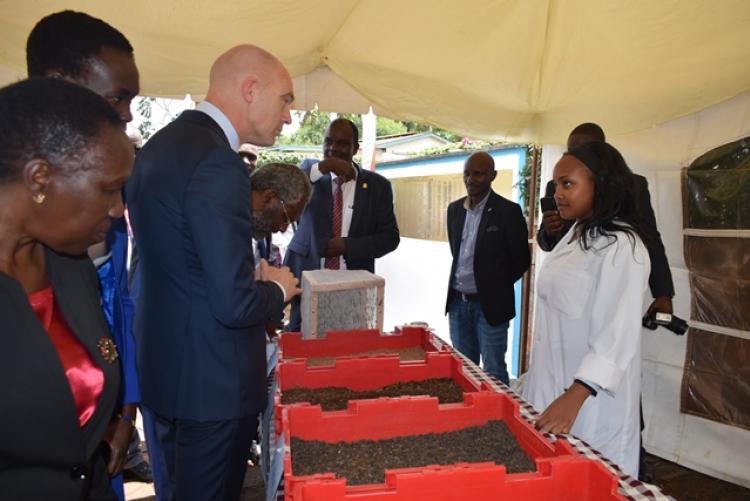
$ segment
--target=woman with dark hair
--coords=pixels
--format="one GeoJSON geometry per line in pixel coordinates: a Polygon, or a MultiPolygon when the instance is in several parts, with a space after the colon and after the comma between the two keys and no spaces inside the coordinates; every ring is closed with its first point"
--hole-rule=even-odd
{"type": "Polygon", "coordinates": [[[109,484],[102,436],[114,418],[120,382],[118,355],[102,311],[96,272],[86,253],[89,246],[104,239],[111,220],[124,214],[121,190],[132,169],[133,151],[118,115],[102,97],[83,87],[57,79],[30,79],[0,89],[0,289],[0,402],[0,491],[4,500],[50,500],[115,499],[109,484]]]}
{"type": "Polygon", "coordinates": [[[531,364],[522,395],[536,408],[543,411],[536,424],[543,431],[553,433],[572,433],[587,442],[621,467],[623,471],[638,478],[640,428],[639,424],[641,316],[648,287],[650,263],[635,205],[631,173],[620,153],[605,142],[591,142],[566,152],[554,168],[555,197],[562,218],[577,221],[559,243],[547,256],[539,272],[531,364]]]}

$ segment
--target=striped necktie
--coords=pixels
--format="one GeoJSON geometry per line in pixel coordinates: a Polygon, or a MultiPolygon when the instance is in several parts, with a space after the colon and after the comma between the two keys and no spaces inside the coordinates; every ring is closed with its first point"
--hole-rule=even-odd
{"type": "MultiPolygon", "coordinates": [[[[343,203],[343,194],[342,190],[343,178],[339,176],[335,180],[336,187],[335,187],[333,199],[332,222],[332,237],[341,237],[343,213],[342,215],[343,203]]],[[[338,270],[340,267],[340,256],[325,258],[325,268],[338,270]]]]}

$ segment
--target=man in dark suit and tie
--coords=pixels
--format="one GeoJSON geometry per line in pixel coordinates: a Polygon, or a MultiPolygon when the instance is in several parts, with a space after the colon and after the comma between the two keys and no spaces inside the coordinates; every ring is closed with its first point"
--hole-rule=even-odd
{"type": "MultiPolygon", "coordinates": [[[[663,243],[657,227],[655,216],[650,199],[647,178],[633,173],[637,206],[641,216],[644,228],[649,234],[649,238],[646,244],[651,262],[651,273],[649,277],[649,285],[654,299],[648,311],[673,314],[672,299],[674,292],[674,288],[670,270],[663,243]]],[[[543,251],[551,251],[575,221],[562,220],[557,210],[543,211],[543,219],[537,233],[537,242],[543,251]]],[[[573,129],[568,137],[567,146],[568,150],[582,144],[594,141],[605,141],[605,135],[601,127],[593,123],[583,123],[573,129]]],[[[545,197],[554,197],[555,187],[554,181],[549,181],[546,186],[545,197]]]]}
{"type": "Polygon", "coordinates": [[[485,152],[476,152],[467,159],[464,168],[464,181],[468,195],[451,203],[448,208],[447,217],[449,242],[453,258],[446,307],[449,318],[451,342],[456,349],[478,365],[482,358],[483,367],[489,373],[508,385],[509,379],[505,359],[509,322],[515,315],[515,302],[514,285],[531,265],[526,222],[519,205],[504,198],[493,191],[490,186],[496,175],[493,157],[485,152]]]}
{"type": "MultiPolygon", "coordinates": [[[[396,249],[400,239],[393,207],[393,195],[390,182],[379,174],[363,169],[351,160],[358,150],[358,130],[355,124],[345,119],[336,119],[330,123],[325,133],[322,162],[315,159],[306,159],[299,167],[308,174],[313,186],[313,194],[286,253],[285,262],[296,276],[301,278],[302,271],[324,268],[336,269],[367,270],[374,273],[374,260],[396,249]]],[[[288,331],[299,331],[301,323],[299,297],[293,300],[288,331]]]]}
{"type": "Polygon", "coordinates": [[[266,405],[265,323],[280,316],[284,303],[299,293],[296,279],[287,268],[271,268],[264,261],[255,274],[251,238],[264,238],[269,231],[279,231],[301,215],[307,198],[291,199],[280,190],[252,191],[246,168],[237,152],[241,142],[271,146],[285,123],[290,123],[290,107],[293,101],[292,82],[287,70],[273,55],[257,47],[246,45],[230,49],[213,63],[207,97],[196,109],[185,112],[155,135],[140,152],[126,193],[140,257],[141,285],[136,318],[139,375],[144,406],[154,415],[157,438],[163,449],[169,477],[169,491],[162,498],[186,500],[237,500],[239,496],[259,412],[266,405]]]}

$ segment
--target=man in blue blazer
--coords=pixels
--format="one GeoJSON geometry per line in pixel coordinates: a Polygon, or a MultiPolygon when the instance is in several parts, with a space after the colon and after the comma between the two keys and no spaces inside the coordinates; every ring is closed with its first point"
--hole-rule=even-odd
{"type": "MultiPolygon", "coordinates": [[[[324,160],[305,159],[299,167],[307,173],[313,185],[313,195],[303,215],[293,238],[288,247],[284,260],[296,277],[301,278],[302,271],[326,268],[375,271],[375,260],[396,249],[400,241],[399,233],[393,206],[393,194],[390,182],[379,174],[362,168],[352,161],[359,147],[359,133],[355,124],[348,119],[335,119],[326,129],[323,150],[324,160]],[[339,189],[341,198],[340,231],[336,231],[334,220],[334,200],[339,189]]],[[[297,297],[292,303],[288,331],[299,331],[301,324],[300,301],[297,297]]]]}
{"type": "Polygon", "coordinates": [[[269,231],[279,231],[300,216],[307,199],[285,200],[278,189],[252,193],[246,167],[236,152],[242,142],[271,146],[285,123],[291,122],[290,108],[293,101],[292,82],[287,70],[273,55],[257,47],[246,45],[231,49],[219,57],[211,68],[209,89],[205,100],[194,110],[187,111],[149,140],[140,152],[127,191],[131,219],[140,255],[141,282],[135,329],[138,345],[138,365],[143,405],[154,415],[157,438],[163,449],[169,477],[169,499],[192,500],[238,500],[259,412],[266,404],[265,323],[280,316],[284,303],[299,293],[296,279],[287,268],[271,268],[263,261],[255,277],[251,238],[264,238],[269,231]]]}

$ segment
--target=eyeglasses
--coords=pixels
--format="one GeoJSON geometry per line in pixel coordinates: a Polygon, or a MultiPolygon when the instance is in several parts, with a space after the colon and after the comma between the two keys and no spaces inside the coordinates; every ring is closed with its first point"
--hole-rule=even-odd
{"type": "Polygon", "coordinates": [[[292,222],[288,214],[287,210],[285,206],[285,202],[283,200],[279,198],[279,201],[281,205],[286,219],[285,226],[289,226],[293,223],[292,222]]]}

